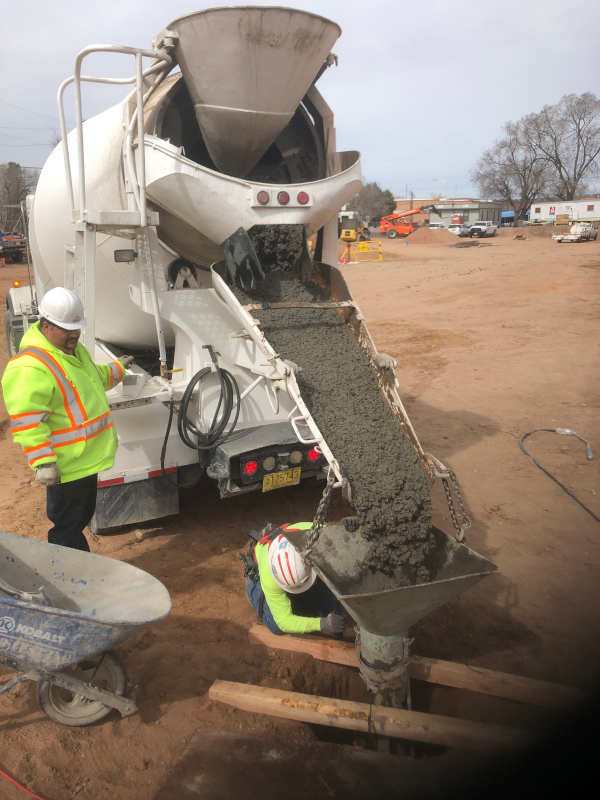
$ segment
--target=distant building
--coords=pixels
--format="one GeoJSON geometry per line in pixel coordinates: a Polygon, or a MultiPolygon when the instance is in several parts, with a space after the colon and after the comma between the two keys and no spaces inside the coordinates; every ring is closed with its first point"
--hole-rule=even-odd
{"type": "Polygon", "coordinates": [[[440,214],[439,218],[435,213],[431,215],[430,222],[440,222],[445,228],[454,223],[471,225],[480,220],[489,220],[499,225],[501,221],[502,203],[495,201],[484,201],[472,198],[443,198],[434,204],[440,214]]]}
{"type": "Polygon", "coordinates": [[[530,222],[545,223],[568,223],[576,221],[587,221],[596,222],[600,221],[600,196],[596,196],[568,201],[562,201],[554,200],[534,203],[530,209],[530,222]]]}

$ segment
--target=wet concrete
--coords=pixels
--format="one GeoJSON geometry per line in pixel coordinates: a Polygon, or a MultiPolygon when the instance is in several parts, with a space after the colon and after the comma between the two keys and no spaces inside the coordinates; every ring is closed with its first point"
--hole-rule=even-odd
{"type": "MultiPolygon", "coordinates": [[[[400,575],[399,583],[410,584],[430,581],[432,576],[432,558],[437,544],[432,533],[429,482],[413,444],[399,425],[379,387],[375,373],[354,335],[340,314],[335,309],[272,309],[252,312],[260,321],[267,339],[282,357],[294,361],[302,369],[297,378],[302,395],[350,485],[353,504],[360,522],[359,533],[369,544],[362,564],[368,570],[400,575]]],[[[314,283],[302,283],[290,267],[295,258],[288,253],[285,259],[285,269],[279,269],[273,261],[265,271],[268,275],[250,292],[235,291],[242,303],[262,301],[281,302],[330,300],[329,293],[314,283]]]]}

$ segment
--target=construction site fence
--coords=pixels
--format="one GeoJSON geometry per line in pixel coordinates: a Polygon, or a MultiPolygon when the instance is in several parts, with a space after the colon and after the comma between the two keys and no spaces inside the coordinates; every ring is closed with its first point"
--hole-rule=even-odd
{"type": "Polygon", "coordinates": [[[383,257],[382,246],[380,242],[362,241],[364,242],[347,243],[345,250],[340,259],[340,263],[347,263],[383,261],[383,257]]]}

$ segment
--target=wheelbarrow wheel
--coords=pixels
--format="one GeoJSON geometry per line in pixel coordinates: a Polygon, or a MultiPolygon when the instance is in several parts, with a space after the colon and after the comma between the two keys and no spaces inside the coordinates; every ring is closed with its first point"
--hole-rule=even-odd
{"type": "MultiPolygon", "coordinates": [[[[95,700],[91,700],[60,687],[49,681],[39,681],[37,691],[39,705],[46,715],[54,721],[67,726],[85,726],[101,720],[111,712],[113,708],[95,700]]],[[[72,676],[84,682],[91,683],[96,687],[122,696],[127,686],[127,679],[124,667],[115,652],[106,652],[95,659],[82,662],[75,667],[72,676]]]]}

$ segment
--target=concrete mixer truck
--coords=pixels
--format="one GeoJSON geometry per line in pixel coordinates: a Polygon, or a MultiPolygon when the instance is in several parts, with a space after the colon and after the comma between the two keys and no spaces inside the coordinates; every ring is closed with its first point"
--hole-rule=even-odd
{"type": "Polygon", "coordinates": [[[336,23],[311,13],[273,6],[206,9],[177,19],[156,36],[149,49],[108,45],[89,46],[77,55],[73,75],[62,83],[57,94],[62,140],[48,158],[29,206],[29,231],[35,286],[12,289],[7,299],[8,350],[14,355],[24,330],[37,318],[37,299],[57,284],[74,289],[84,301],[87,322],[82,339],[100,363],[127,351],[137,357],[122,386],[108,394],[120,444],[113,469],[100,475],[95,527],[100,530],[177,512],[179,487],[201,472],[215,481],[223,498],[254,490],[268,491],[297,483],[339,468],[302,399],[295,377],[295,367],[273,350],[249,308],[234,295],[237,288],[248,288],[263,275],[264,259],[273,230],[298,243],[296,262],[337,262],[337,212],[362,186],[358,152],[336,152],[333,114],[314,84],[337,60],[330,50],[341,32],[336,23]],[[83,122],[82,97],[91,82],[130,85],[122,101],[83,122]],[[93,77],[85,73],[87,57],[100,52],[104,59],[131,57],[133,75],[122,78],[93,77]],[[65,104],[73,93],[76,125],[67,133],[65,104]]]}

